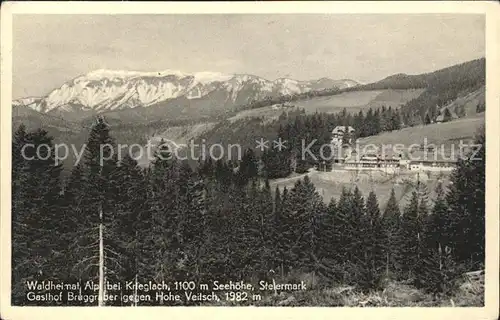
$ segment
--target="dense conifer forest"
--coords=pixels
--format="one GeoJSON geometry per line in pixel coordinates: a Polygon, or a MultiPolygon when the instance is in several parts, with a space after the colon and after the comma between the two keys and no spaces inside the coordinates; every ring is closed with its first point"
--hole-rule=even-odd
{"type": "MultiPolygon", "coordinates": [[[[285,153],[273,152],[258,154],[247,148],[241,161],[211,160],[201,161],[194,166],[170,156],[167,148],[157,150],[153,164],[143,169],[129,156],[101,161],[100,145],[116,143],[108,125],[100,120],[92,126],[83,160],[65,177],[61,176],[62,164],[55,164],[53,152],[36,157],[34,151],[38,145],[53,145],[53,138],[44,130],[29,131],[22,125],[14,132],[12,145],[12,302],[16,305],[35,305],[44,303],[26,300],[26,280],[50,280],[70,282],[98,281],[100,273],[109,281],[155,282],[185,280],[201,283],[215,280],[252,282],[275,279],[285,282],[302,274],[314,274],[318,286],[351,285],[364,292],[381,288],[389,281],[402,281],[432,294],[445,296],[454,290],[454,280],[464,272],[483,269],[485,252],[485,132],[478,133],[477,142],[483,146],[473,159],[461,159],[451,178],[451,187],[446,190],[439,186],[437,202],[430,206],[425,186],[417,184],[408,206],[400,213],[393,191],[383,213],[374,192],[363,194],[356,188],[344,190],[339,199],[322,199],[307,176],[288,189],[271,189],[269,179],[286,175],[290,158],[285,153]],[[35,147],[24,149],[29,160],[21,155],[21,149],[28,143],[35,147]]],[[[370,135],[385,128],[397,129],[400,123],[386,110],[369,111],[366,116],[356,115],[346,122],[356,124],[362,134],[370,135]]],[[[277,130],[288,141],[303,134],[318,137],[311,129],[328,125],[315,115],[302,118],[277,130]]],[[[130,305],[121,301],[108,304],[130,305]]],[[[63,305],[76,303],[61,301],[63,305]]]]}

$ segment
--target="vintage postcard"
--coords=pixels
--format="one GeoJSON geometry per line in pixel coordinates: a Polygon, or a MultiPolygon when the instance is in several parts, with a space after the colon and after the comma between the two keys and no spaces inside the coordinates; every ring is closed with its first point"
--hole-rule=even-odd
{"type": "Polygon", "coordinates": [[[124,317],[199,318],[391,318],[414,317],[492,319],[498,318],[499,122],[499,6],[493,3],[414,2],[386,3],[327,2],[219,3],[6,3],[1,8],[2,53],[1,251],[1,317],[7,319],[124,317]]]}

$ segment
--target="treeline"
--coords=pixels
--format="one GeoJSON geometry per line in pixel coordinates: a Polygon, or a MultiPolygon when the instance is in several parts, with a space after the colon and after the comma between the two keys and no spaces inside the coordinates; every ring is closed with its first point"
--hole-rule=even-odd
{"type": "MultiPolygon", "coordinates": [[[[60,181],[61,166],[56,164],[48,149],[42,148],[39,158],[34,153],[38,145],[52,145],[52,140],[43,129],[28,133],[21,125],[13,136],[12,181],[12,304],[17,305],[35,305],[44,303],[26,301],[26,280],[49,280],[70,282],[129,281],[136,283],[187,280],[199,283],[213,281],[254,281],[275,278],[288,281],[305,273],[315,273],[323,286],[338,283],[354,285],[363,290],[379,288],[389,279],[404,280],[431,292],[447,294],[453,287],[453,281],[461,272],[484,267],[485,167],[484,133],[479,135],[478,141],[483,147],[476,156],[482,160],[462,160],[453,175],[451,188],[446,192],[441,190],[433,208],[427,204],[425,188],[417,187],[406,209],[400,214],[393,191],[384,212],[380,212],[377,198],[373,192],[365,199],[358,189],[344,190],[340,198],[326,205],[307,176],[296,182],[293,188],[272,190],[268,180],[260,177],[257,158],[250,149],[246,151],[241,162],[212,161],[209,157],[194,170],[186,163],[171,159],[169,151],[164,148],[157,151],[153,165],[146,169],[140,169],[132,158],[117,159],[99,151],[101,145],[114,143],[106,124],[98,121],[91,131],[82,163],[74,167],[68,180],[60,181]],[[29,142],[34,148],[25,148],[26,157],[36,156],[32,161],[22,157],[21,149],[29,142]]],[[[142,292],[122,289],[121,293],[135,295],[142,292]]],[[[110,302],[116,306],[126,302],[110,302]]]]}
{"type": "Polygon", "coordinates": [[[318,97],[329,96],[342,93],[346,89],[340,89],[335,87],[331,88],[319,90],[313,90],[301,93],[281,95],[277,96],[267,96],[262,99],[249,101],[249,103],[235,108],[236,111],[246,110],[260,108],[277,104],[281,105],[296,101],[314,98],[314,97],[318,97]]]}

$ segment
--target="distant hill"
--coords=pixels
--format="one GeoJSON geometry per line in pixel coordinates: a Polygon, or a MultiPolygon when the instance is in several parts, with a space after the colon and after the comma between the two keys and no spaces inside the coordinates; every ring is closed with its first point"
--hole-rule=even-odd
{"type": "Polygon", "coordinates": [[[28,107],[24,106],[14,106],[12,109],[12,129],[15,130],[22,122],[27,128],[34,129],[39,128],[43,128],[48,131],[59,133],[64,132],[75,133],[75,134],[79,132],[81,127],[79,124],[72,123],[66,119],[45,114],[36,111],[28,107]]]}
{"type": "MultiPolygon", "coordinates": [[[[433,72],[415,75],[409,75],[401,73],[389,76],[379,81],[372,83],[358,86],[355,90],[371,90],[394,89],[429,88],[434,89],[441,88],[444,84],[459,83],[473,85],[480,83],[484,84],[485,74],[485,57],[444,68],[433,72]]],[[[351,91],[351,89],[346,89],[343,91],[351,91]]]]}
{"type": "MultiPolygon", "coordinates": [[[[399,74],[391,76],[377,82],[357,87],[356,90],[406,89],[415,88],[425,88],[425,91],[419,96],[403,105],[401,109],[402,116],[405,123],[410,125],[424,123],[426,116],[429,115],[430,119],[436,119],[441,113],[445,105],[452,105],[453,101],[457,99],[462,99],[474,92],[484,90],[485,82],[485,58],[483,58],[459,64],[432,72],[418,75],[413,75],[399,74]]],[[[464,112],[454,107],[449,111],[456,114],[460,117],[475,114],[472,110],[475,106],[467,106],[468,112],[464,112]]],[[[480,98],[477,103],[481,102],[480,98]]]]}

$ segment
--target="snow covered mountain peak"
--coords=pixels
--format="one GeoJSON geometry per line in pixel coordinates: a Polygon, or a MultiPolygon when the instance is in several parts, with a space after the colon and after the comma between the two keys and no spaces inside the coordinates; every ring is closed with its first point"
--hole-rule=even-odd
{"type": "Polygon", "coordinates": [[[203,83],[220,82],[224,82],[229,80],[235,76],[233,75],[225,74],[217,72],[203,71],[205,72],[199,72],[195,73],[192,75],[194,78],[196,82],[203,83]]]}
{"type": "Polygon", "coordinates": [[[195,81],[205,83],[218,81],[222,82],[230,79],[235,76],[218,72],[205,71],[193,73],[186,73],[181,71],[168,69],[167,70],[151,72],[133,71],[118,70],[98,69],[76,78],[80,80],[86,80],[119,79],[128,80],[133,78],[146,77],[160,78],[169,76],[173,76],[180,78],[193,77],[195,81]]]}
{"type": "Polygon", "coordinates": [[[103,69],[99,69],[90,72],[78,78],[82,79],[95,80],[100,80],[105,78],[110,79],[114,79],[119,78],[124,79],[128,79],[136,77],[161,77],[169,75],[174,75],[178,77],[184,77],[188,76],[188,74],[175,70],[166,70],[158,72],[147,72],[135,71],[115,70],[103,69]]]}
{"type": "Polygon", "coordinates": [[[33,99],[18,99],[12,104],[27,106],[37,111],[46,113],[59,110],[72,112],[77,110],[100,112],[152,106],[178,99],[191,100],[197,100],[197,105],[201,105],[199,100],[207,99],[211,105],[228,107],[241,105],[270,96],[289,95],[298,94],[314,90],[351,87],[357,83],[351,80],[336,80],[326,79],[307,81],[300,81],[284,78],[271,81],[253,75],[243,74],[228,74],[207,71],[192,73],[187,73],[176,70],[167,70],[150,72],[99,69],[78,77],[71,81],[67,82],[44,97],[33,99]]]}

